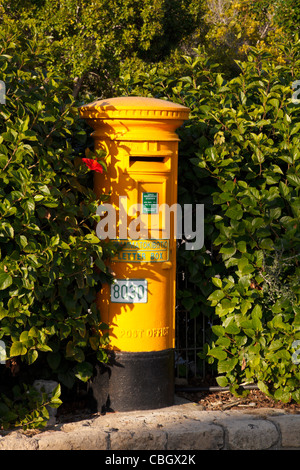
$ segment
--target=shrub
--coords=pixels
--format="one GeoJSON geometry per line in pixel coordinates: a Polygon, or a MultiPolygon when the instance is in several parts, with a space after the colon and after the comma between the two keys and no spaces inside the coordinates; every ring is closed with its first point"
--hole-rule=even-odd
{"type": "Polygon", "coordinates": [[[269,53],[251,49],[246,61],[237,63],[241,72],[228,82],[210,64],[204,51],[196,50],[194,56],[185,58],[189,72],[181,79],[165,76],[155,77],[151,74],[126,81],[126,89],[132,93],[164,97],[190,107],[192,117],[179,131],[181,139],[179,166],[179,201],[183,203],[205,203],[205,245],[200,252],[186,252],[180,247],[178,254],[178,269],[188,275],[189,289],[178,291],[178,298],[189,310],[193,317],[201,312],[209,316],[212,323],[211,340],[205,345],[204,354],[208,362],[217,368],[218,383],[237,393],[241,383],[257,383],[261,390],[279,400],[286,402],[292,399],[300,401],[299,383],[300,375],[299,367],[293,360],[296,342],[300,339],[299,268],[300,239],[299,232],[300,200],[299,105],[293,98],[292,85],[300,76],[299,40],[288,49],[282,48],[283,65],[269,53]]]}
{"type": "MultiPolygon", "coordinates": [[[[77,108],[70,90],[59,77],[43,69],[44,58],[35,40],[24,41],[20,33],[2,30],[0,63],[1,77],[6,86],[6,103],[0,105],[0,296],[0,339],[5,344],[7,359],[6,366],[23,378],[27,366],[36,367],[40,378],[55,377],[62,384],[72,386],[76,377],[85,382],[93,373],[93,361],[106,359],[100,345],[106,341],[100,330],[100,318],[95,299],[100,282],[107,278],[104,261],[105,253],[100,241],[95,235],[96,209],[99,204],[92,189],[91,173],[82,162],[83,150],[87,145],[85,124],[79,120],[77,108]]],[[[101,156],[90,151],[89,157],[96,158],[101,163],[101,156]]],[[[1,366],[0,372],[5,378],[6,368],[1,366]]]]}

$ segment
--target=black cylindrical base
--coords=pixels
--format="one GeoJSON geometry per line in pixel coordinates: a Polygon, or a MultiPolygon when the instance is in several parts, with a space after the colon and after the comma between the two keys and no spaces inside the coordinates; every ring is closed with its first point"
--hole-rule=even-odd
{"type": "Polygon", "coordinates": [[[108,364],[96,366],[96,372],[91,384],[93,395],[97,403],[97,411],[102,412],[109,410],[114,411],[129,411],[147,409],[156,409],[173,405],[174,401],[174,349],[170,349],[162,351],[140,352],[109,352],[110,360],[108,364]]]}

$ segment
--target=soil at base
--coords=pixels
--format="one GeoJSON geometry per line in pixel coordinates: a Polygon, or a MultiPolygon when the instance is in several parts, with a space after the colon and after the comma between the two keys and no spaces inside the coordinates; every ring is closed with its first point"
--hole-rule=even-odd
{"type": "MultiPolygon", "coordinates": [[[[276,410],[282,410],[287,413],[300,414],[300,403],[284,403],[270,398],[259,390],[248,390],[246,396],[237,397],[228,391],[212,391],[182,392],[178,391],[180,386],[177,388],[176,395],[190,401],[198,404],[201,410],[219,410],[223,411],[230,410],[253,410],[261,408],[268,408],[276,410]]],[[[57,417],[57,421],[61,423],[91,418],[101,414],[91,410],[87,401],[83,399],[79,400],[75,400],[64,404],[58,409],[57,417]]],[[[204,385],[199,383],[188,384],[192,387],[204,385]]],[[[186,384],[184,388],[189,387],[186,384]]]]}
{"type": "Polygon", "coordinates": [[[218,384],[213,376],[209,375],[202,379],[195,377],[187,379],[175,379],[175,385],[176,395],[180,396],[188,400],[196,403],[204,410],[226,410],[233,409],[240,410],[266,408],[277,410],[283,410],[287,413],[295,413],[300,414],[300,403],[293,402],[285,403],[275,400],[269,397],[257,388],[250,390],[244,390],[241,396],[235,396],[229,391],[210,391],[206,390],[196,391],[192,391],[192,389],[199,388],[216,388],[218,384]],[[189,391],[179,391],[189,389],[189,391]]]}

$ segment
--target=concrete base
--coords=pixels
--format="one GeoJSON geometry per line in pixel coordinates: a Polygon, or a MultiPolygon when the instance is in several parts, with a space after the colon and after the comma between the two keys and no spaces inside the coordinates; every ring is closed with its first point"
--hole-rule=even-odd
{"type": "MultiPolygon", "coordinates": [[[[42,432],[12,431],[0,431],[0,450],[95,450],[110,451],[99,455],[99,463],[114,451],[128,451],[129,456],[135,455],[129,451],[152,451],[149,455],[153,455],[151,464],[157,462],[157,455],[167,454],[174,455],[174,451],[179,451],[183,457],[189,452],[196,455],[195,462],[203,465],[203,454],[196,451],[201,450],[300,450],[300,414],[290,414],[281,410],[265,409],[261,408],[253,411],[204,411],[195,403],[185,403],[179,404],[159,410],[150,410],[116,413],[108,413],[104,415],[94,415],[89,419],[72,423],[58,424],[42,432]]],[[[142,454],[141,465],[148,454],[142,454]]],[[[115,453],[116,457],[123,454],[115,453]]]]}

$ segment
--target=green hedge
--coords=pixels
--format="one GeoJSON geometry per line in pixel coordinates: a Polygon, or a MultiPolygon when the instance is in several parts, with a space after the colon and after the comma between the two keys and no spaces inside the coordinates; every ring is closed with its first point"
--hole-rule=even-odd
{"type": "MultiPolygon", "coordinates": [[[[24,41],[20,33],[14,35],[11,30],[1,36],[0,75],[6,86],[6,103],[0,105],[0,324],[0,340],[6,345],[7,367],[0,365],[1,383],[0,393],[8,380],[7,369],[11,370],[11,375],[30,383],[33,373],[27,372],[31,367],[35,372],[35,378],[50,378],[58,380],[61,384],[71,387],[77,378],[85,382],[92,376],[95,361],[105,359],[101,346],[105,339],[100,330],[100,315],[95,303],[96,293],[102,280],[107,279],[102,245],[95,234],[96,209],[99,204],[93,192],[92,174],[82,162],[90,131],[80,119],[71,91],[60,78],[44,70],[43,65],[46,60],[35,41],[24,41]]],[[[16,400],[12,392],[1,396],[0,424],[11,420],[17,414],[9,412],[9,400],[16,400]]],[[[14,390],[19,397],[21,392],[14,390]]]]}
{"type": "Polygon", "coordinates": [[[281,401],[300,400],[299,382],[300,370],[294,359],[297,349],[295,341],[300,340],[300,255],[299,221],[300,217],[300,152],[299,148],[300,106],[293,98],[292,84],[300,77],[300,42],[281,50],[287,61],[280,63],[269,54],[252,49],[245,62],[239,63],[240,74],[227,83],[218,72],[215,65],[211,66],[204,50],[196,50],[194,56],[185,58],[186,76],[179,79],[155,72],[136,77],[127,77],[123,92],[148,96],[163,97],[191,107],[191,118],[180,131],[179,198],[181,203],[205,203],[205,246],[198,252],[185,252],[182,246],[178,253],[178,271],[185,271],[188,278],[188,290],[178,291],[178,299],[193,317],[203,313],[212,321],[211,339],[205,346],[205,357],[210,364],[214,363],[217,370],[217,381],[222,386],[229,386],[234,393],[238,393],[240,384],[256,383],[263,392],[281,401]]]}
{"type": "MultiPolygon", "coordinates": [[[[181,65],[187,74],[179,80],[156,70],[135,78],[128,75],[118,86],[118,93],[152,96],[169,99],[191,107],[191,119],[180,129],[179,198],[180,203],[205,204],[205,246],[196,252],[185,251],[183,244],[178,251],[178,272],[184,271],[188,278],[188,288],[178,290],[178,302],[188,309],[192,318],[203,313],[212,323],[210,341],[205,345],[204,354],[208,362],[216,368],[219,385],[228,385],[236,394],[241,383],[257,383],[261,390],[280,401],[300,400],[296,341],[300,340],[299,269],[299,186],[299,124],[300,106],[292,97],[292,85],[300,76],[299,43],[284,51],[287,61],[280,64],[271,56],[252,49],[245,63],[239,63],[241,74],[226,83],[202,50],[198,50],[181,65]]],[[[7,89],[6,104],[0,106],[0,251],[0,337],[7,349],[8,367],[0,366],[2,379],[8,371],[28,380],[33,369],[35,378],[52,378],[69,387],[78,379],[86,381],[92,376],[94,362],[106,360],[101,347],[106,340],[99,329],[100,315],[94,302],[100,281],[109,279],[103,260],[110,254],[110,246],[101,244],[95,236],[96,209],[99,204],[92,190],[91,174],[82,161],[89,131],[79,117],[71,91],[60,78],[44,70],[47,60],[34,40],[28,41],[10,31],[1,38],[0,70],[7,89]]],[[[25,383],[24,394],[20,387],[0,396],[0,425],[46,422],[45,398],[36,398],[25,383]],[[35,402],[37,410],[30,413],[26,407],[13,407],[27,396],[30,410],[35,402]]],[[[59,389],[50,400],[55,407],[59,404],[59,389]]]]}

